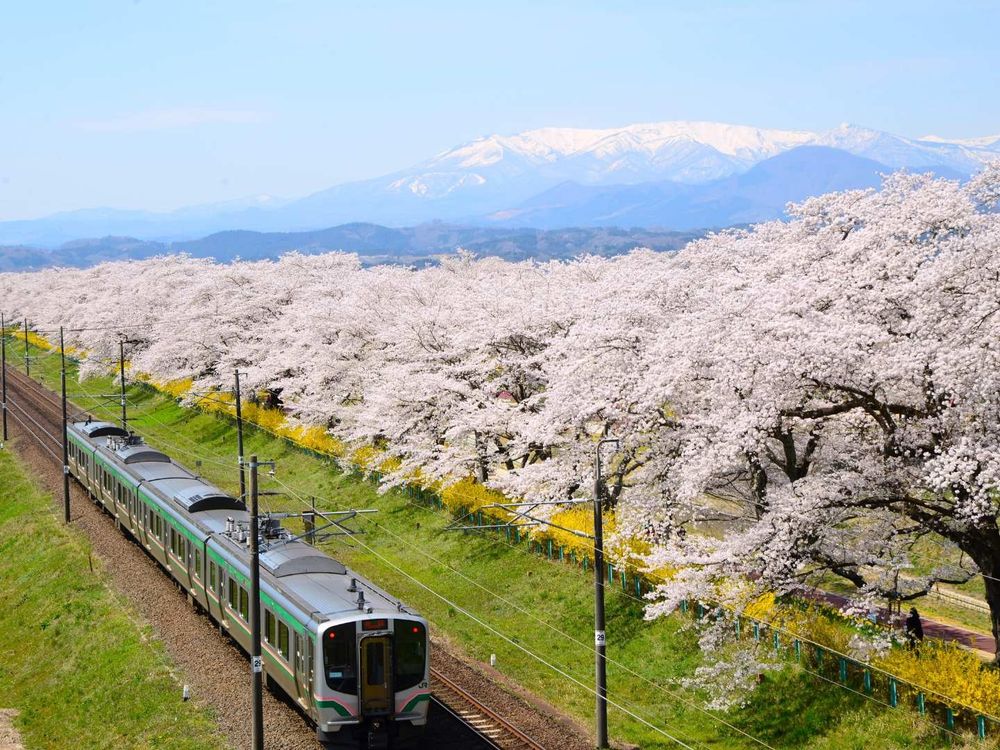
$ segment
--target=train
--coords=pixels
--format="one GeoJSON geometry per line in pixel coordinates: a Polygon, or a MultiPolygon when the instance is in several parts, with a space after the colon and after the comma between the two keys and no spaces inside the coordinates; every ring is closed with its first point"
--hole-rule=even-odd
{"type": "MultiPolygon", "coordinates": [[[[419,747],[430,707],[428,622],[425,618],[340,562],[291,534],[277,519],[264,516],[259,527],[261,663],[269,688],[281,690],[315,724],[318,741],[326,748],[419,747]]],[[[220,490],[117,424],[89,419],[67,424],[68,471],[115,520],[117,526],[143,548],[209,617],[244,649],[250,652],[250,515],[244,502],[220,490]]]]}

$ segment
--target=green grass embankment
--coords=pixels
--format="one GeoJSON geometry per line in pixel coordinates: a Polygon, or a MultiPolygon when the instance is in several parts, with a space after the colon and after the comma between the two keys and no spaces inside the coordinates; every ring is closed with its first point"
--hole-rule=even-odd
{"type": "Polygon", "coordinates": [[[27,748],[91,748],[96,749],[175,748],[179,750],[206,750],[225,746],[208,711],[194,704],[181,702],[181,687],[171,673],[167,654],[126,602],[107,588],[96,560],[91,559],[84,539],[56,519],[52,498],[34,486],[9,450],[0,451],[0,690],[0,706],[19,710],[17,725],[27,748]]]}
{"type": "MultiPolygon", "coordinates": [[[[278,461],[275,480],[262,475],[263,489],[285,491],[286,485],[324,509],[375,508],[380,512],[352,522],[366,533],[326,543],[325,549],[429,616],[434,630],[473,658],[485,661],[495,652],[499,670],[589,726],[593,715],[593,671],[592,579],[573,566],[541,559],[495,536],[444,531],[450,520],[446,513],[415,504],[399,491],[379,495],[369,482],[340,473],[332,463],[251,427],[247,432],[245,454],[278,461]],[[562,671],[562,675],[525,652],[524,648],[562,671]],[[465,610],[490,626],[486,628],[466,615],[465,610]]],[[[722,715],[703,712],[699,696],[676,685],[676,679],[690,675],[702,660],[694,634],[680,617],[644,622],[641,603],[614,590],[608,597],[609,698],[663,731],[656,731],[613,707],[610,712],[611,738],[648,749],[681,747],[661,732],[677,737],[693,748],[806,748],[821,749],[955,747],[911,710],[889,710],[868,698],[818,680],[792,666],[777,675],[768,675],[747,706],[722,715]]],[[[175,401],[141,386],[129,391],[131,423],[151,442],[231,492],[237,488],[233,422],[179,406],[175,401]]],[[[111,379],[93,379],[81,385],[71,381],[71,398],[100,416],[117,419],[117,406],[82,393],[103,394],[115,391],[111,379]]],[[[300,512],[303,501],[287,494],[262,498],[263,508],[300,512]]],[[[57,360],[41,359],[32,370],[52,386],[57,385],[57,360]]]]}

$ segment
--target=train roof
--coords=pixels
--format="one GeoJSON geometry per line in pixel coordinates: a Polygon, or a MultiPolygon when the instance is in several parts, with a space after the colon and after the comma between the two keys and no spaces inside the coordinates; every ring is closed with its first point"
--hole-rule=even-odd
{"type": "MultiPolygon", "coordinates": [[[[168,499],[183,515],[186,521],[201,529],[212,543],[222,548],[249,570],[249,549],[244,536],[232,533],[236,525],[248,526],[249,518],[245,503],[195,475],[163,453],[149,446],[111,422],[78,422],[70,426],[88,438],[105,456],[123,465],[124,470],[157,496],[168,499]]],[[[263,537],[260,554],[261,569],[274,581],[273,586],[308,617],[321,621],[363,612],[382,616],[401,613],[414,617],[418,615],[371,582],[346,568],[344,564],[303,541],[291,537],[287,531],[280,529],[278,538],[263,537]],[[365,592],[364,600],[359,603],[359,592],[365,592]]]]}
{"type": "Polygon", "coordinates": [[[110,436],[127,436],[127,431],[113,423],[102,421],[96,422],[87,420],[87,422],[81,422],[71,425],[76,429],[89,438],[105,437],[110,436]]]}
{"type": "Polygon", "coordinates": [[[144,444],[125,444],[113,449],[115,454],[124,464],[145,463],[170,463],[170,459],[167,455],[144,444]]]}

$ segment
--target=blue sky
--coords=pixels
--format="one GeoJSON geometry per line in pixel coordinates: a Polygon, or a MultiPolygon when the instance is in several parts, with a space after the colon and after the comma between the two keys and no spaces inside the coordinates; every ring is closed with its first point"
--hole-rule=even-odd
{"type": "Polygon", "coordinates": [[[264,193],[294,198],[341,182],[392,172],[478,135],[551,125],[597,127],[673,119],[711,120],[769,127],[825,129],[846,121],[907,135],[977,136],[1000,132],[1000,2],[586,2],[410,2],[111,0],[52,2],[5,3],[0,19],[0,220],[34,217],[60,210],[99,206],[161,210],[264,193]]]}

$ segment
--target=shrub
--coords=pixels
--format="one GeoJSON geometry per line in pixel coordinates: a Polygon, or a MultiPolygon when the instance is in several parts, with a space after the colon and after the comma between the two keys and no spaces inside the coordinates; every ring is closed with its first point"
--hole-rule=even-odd
{"type": "Polygon", "coordinates": [[[917,651],[897,646],[873,661],[875,665],[927,691],[927,698],[941,702],[957,710],[967,706],[979,712],[993,716],[1000,716],[1000,671],[984,664],[975,653],[956,644],[933,640],[924,642],[917,651]]]}

